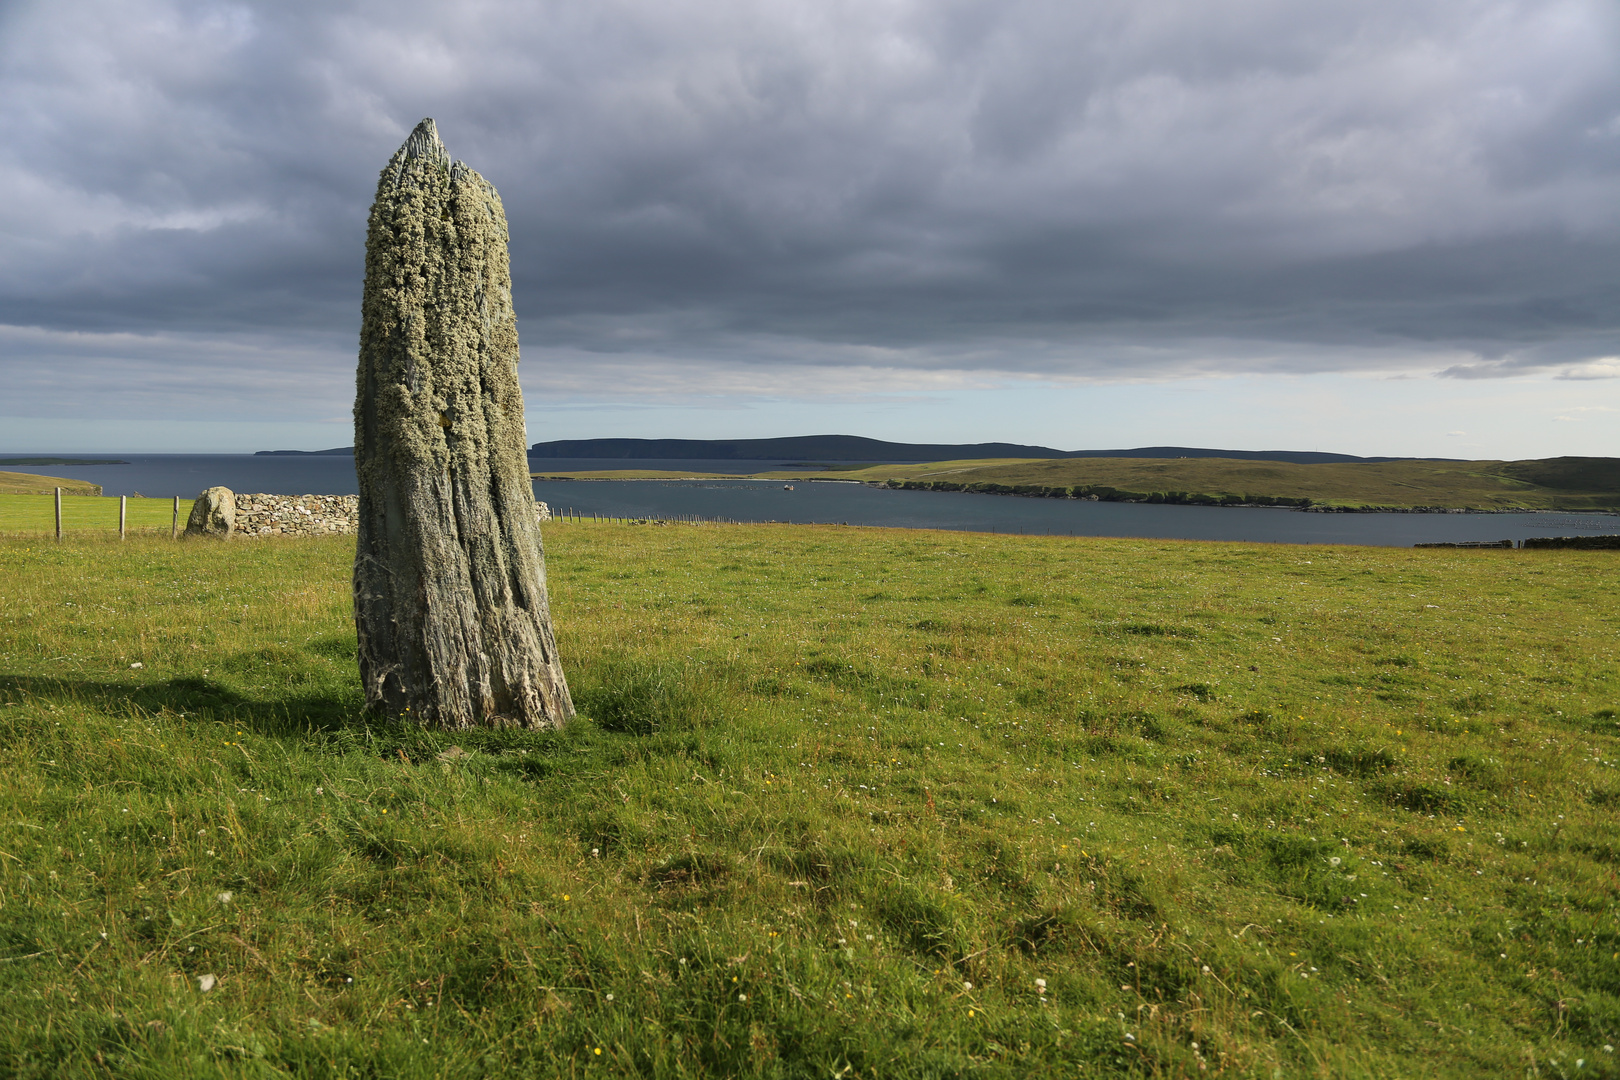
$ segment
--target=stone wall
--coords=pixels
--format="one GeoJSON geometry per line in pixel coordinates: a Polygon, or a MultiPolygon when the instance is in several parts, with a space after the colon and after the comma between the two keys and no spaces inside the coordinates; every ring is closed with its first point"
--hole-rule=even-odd
{"type": "Polygon", "coordinates": [[[294,496],[236,493],[235,498],[235,532],[242,536],[354,534],[358,524],[358,496],[308,495],[294,496]]]}
{"type": "Polygon", "coordinates": [[[1521,544],[1522,548],[1539,549],[1614,550],[1620,549],[1620,535],[1594,535],[1594,536],[1526,538],[1521,544]]]}
{"type": "MultiPolygon", "coordinates": [[[[358,523],[358,496],[308,495],[295,496],[236,493],[234,533],[242,536],[355,534],[358,523]]],[[[550,521],[551,515],[546,502],[536,502],[536,512],[538,521],[550,521]]]]}

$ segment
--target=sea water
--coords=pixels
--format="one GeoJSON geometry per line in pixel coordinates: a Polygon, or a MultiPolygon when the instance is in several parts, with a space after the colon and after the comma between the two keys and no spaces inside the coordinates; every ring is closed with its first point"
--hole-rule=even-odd
{"type": "MultiPolygon", "coordinates": [[[[1490,541],[1546,536],[1620,532],[1620,517],[1607,514],[1528,513],[1486,514],[1315,513],[1278,508],[1207,507],[1096,502],[962,493],[888,490],[845,481],[696,480],[672,481],[537,481],[535,494],[560,513],[620,518],[691,518],[948,529],[997,533],[1398,546],[1427,542],[1490,541]]],[[[282,494],[353,494],[358,490],[351,456],[143,455],[84,455],[121,458],[130,464],[102,466],[3,466],[6,470],[71,477],[101,484],[106,495],[180,496],[188,502],[206,487],[222,485],[237,491],[282,494]]],[[[536,473],[638,468],[690,472],[762,471],[796,466],[788,461],[698,461],[536,458],[529,463],[536,473]]]]}

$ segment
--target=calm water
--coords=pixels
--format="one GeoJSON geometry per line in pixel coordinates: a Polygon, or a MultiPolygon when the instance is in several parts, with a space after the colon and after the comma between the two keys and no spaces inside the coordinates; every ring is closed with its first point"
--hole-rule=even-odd
{"type": "Polygon", "coordinates": [[[1223,508],[1112,503],[957,493],[890,491],[847,482],[795,482],[791,492],[779,481],[576,481],[535,483],[536,494],[557,510],[620,517],[697,515],[702,517],[1060,535],[1405,546],[1420,542],[1517,539],[1533,536],[1620,532],[1620,516],[1578,514],[1321,514],[1273,508],[1223,508]]]}
{"type": "MultiPolygon", "coordinates": [[[[130,464],[107,466],[0,466],[4,470],[81,479],[102,485],[105,495],[181,496],[190,500],[207,487],[221,485],[239,492],[283,494],[357,494],[357,482],[351,456],[166,455],[88,454],[83,457],[119,459],[130,464]]],[[[531,460],[531,470],[557,472],[636,469],[689,469],[695,472],[765,471],[794,464],[789,462],[653,461],[618,459],[547,459],[531,460]]],[[[46,456],[21,454],[3,456],[46,456]]]]}
{"type": "MultiPolygon", "coordinates": [[[[544,481],[535,483],[536,495],[557,510],[616,517],[698,517],[740,520],[865,525],[1013,533],[1398,546],[1440,541],[1520,539],[1537,536],[1620,533],[1620,516],[1586,514],[1317,514],[1278,509],[1220,508],[1085,502],[952,493],[888,491],[851,483],[798,480],[788,492],[781,481],[544,481]]],[[[238,491],[289,494],[354,494],[357,488],[352,459],[345,457],[260,457],[248,455],[119,455],[132,464],[117,466],[5,466],[10,470],[80,478],[103,485],[105,493],[194,497],[202,489],[219,483],[238,491]]],[[[741,466],[759,470],[787,466],[789,462],[731,462],[534,459],[535,471],[644,468],[725,471],[741,466]]]]}

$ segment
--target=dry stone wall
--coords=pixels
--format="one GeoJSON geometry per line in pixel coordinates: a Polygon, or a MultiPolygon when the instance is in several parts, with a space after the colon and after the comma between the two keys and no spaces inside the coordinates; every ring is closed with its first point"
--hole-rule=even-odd
{"type": "Polygon", "coordinates": [[[291,496],[267,494],[239,494],[235,495],[235,532],[245,536],[354,534],[358,524],[358,496],[311,495],[291,496]]]}
{"type": "MultiPolygon", "coordinates": [[[[234,533],[241,536],[355,534],[358,524],[358,496],[309,495],[291,496],[260,493],[239,494],[234,495],[234,533]]],[[[536,502],[537,521],[550,521],[551,515],[546,502],[536,502]]]]}

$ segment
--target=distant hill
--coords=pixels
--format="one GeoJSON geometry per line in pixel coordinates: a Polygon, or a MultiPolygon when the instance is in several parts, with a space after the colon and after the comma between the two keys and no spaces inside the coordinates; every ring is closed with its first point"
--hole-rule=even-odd
{"type": "Polygon", "coordinates": [[[955,444],[904,444],[846,435],[827,435],[760,439],[730,440],[646,439],[625,438],[562,440],[535,444],[529,451],[530,458],[591,458],[681,460],[755,460],[782,459],[829,461],[922,461],[949,458],[1052,458],[1064,456],[1062,452],[1051,448],[1007,443],[955,444]]]}
{"type": "Polygon", "coordinates": [[[1175,458],[1227,458],[1305,463],[1390,461],[1402,459],[1299,451],[1244,451],[1165,446],[1115,450],[1063,451],[1048,447],[1005,443],[953,444],[916,444],[891,442],[847,435],[826,435],[744,440],[635,439],[631,438],[560,440],[535,444],[529,451],[530,458],[579,458],[669,460],[768,460],[920,462],[994,458],[1053,459],[1083,457],[1175,458]]]}
{"type": "Polygon", "coordinates": [[[1620,492],[1620,459],[1604,457],[1567,457],[1511,462],[1500,470],[1502,474],[1525,482],[1556,490],[1582,490],[1600,492],[1620,492]]]}
{"type": "Polygon", "coordinates": [[[837,476],[911,489],[1098,498],[1107,501],[1226,503],[1364,508],[1470,508],[1482,510],[1620,510],[1620,458],[1561,458],[1512,462],[1421,459],[1297,462],[1216,457],[1156,457],[1074,456],[1019,462],[951,461],[928,463],[890,463],[840,471],[837,476]]]}
{"type": "Polygon", "coordinates": [[[314,451],[290,450],[278,450],[258,451],[254,456],[338,456],[345,455],[352,456],[354,452],[354,447],[350,446],[314,451]]]}
{"type": "Polygon", "coordinates": [[[1268,450],[1257,451],[1161,446],[1113,450],[1071,451],[1058,455],[1064,458],[1131,458],[1135,459],[1156,458],[1221,458],[1258,461],[1276,461],[1300,464],[1342,463],[1370,463],[1412,460],[1461,460],[1457,459],[1381,457],[1365,457],[1325,452],[1268,450]]]}
{"type": "MultiPolygon", "coordinates": [[[[721,440],[608,438],[552,441],[533,444],[528,451],[529,458],[749,461],[754,460],[910,462],[1001,458],[1052,459],[1075,458],[1223,458],[1242,460],[1291,462],[1296,464],[1385,462],[1405,460],[1459,460],[1432,458],[1366,457],[1325,452],[1273,450],[1260,451],[1168,446],[1121,449],[1065,451],[1043,446],[1006,443],[948,444],[899,443],[847,435],[821,435],[762,439],[721,440]]],[[[353,455],[353,446],[314,451],[290,450],[258,451],[257,456],[353,455]]]]}

